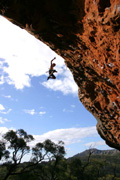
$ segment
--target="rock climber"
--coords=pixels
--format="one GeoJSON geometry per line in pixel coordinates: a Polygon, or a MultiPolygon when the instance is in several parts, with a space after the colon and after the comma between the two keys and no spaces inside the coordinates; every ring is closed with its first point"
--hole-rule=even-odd
{"type": "Polygon", "coordinates": [[[53,68],[57,65],[56,64],[52,62],[57,58],[55,57],[51,60],[51,64],[49,70],[49,75],[47,79],[47,80],[52,79],[56,79],[55,75],[52,73],[54,73],[58,72],[53,68]]]}

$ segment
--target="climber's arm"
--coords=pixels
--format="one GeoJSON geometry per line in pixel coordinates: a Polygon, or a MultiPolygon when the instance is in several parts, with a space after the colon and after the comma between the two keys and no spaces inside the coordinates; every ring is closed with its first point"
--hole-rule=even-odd
{"type": "Polygon", "coordinates": [[[56,58],[57,57],[55,57],[51,60],[51,65],[52,63],[56,58]]]}

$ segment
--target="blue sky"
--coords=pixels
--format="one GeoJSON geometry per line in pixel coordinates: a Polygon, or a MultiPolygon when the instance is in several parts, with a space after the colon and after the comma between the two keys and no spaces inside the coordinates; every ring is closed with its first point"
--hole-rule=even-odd
{"type": "Polygon", "coordinates": [[[22,128],[30,134],[34,135],[35,141],[31,143],[31,146],[40,141],[44,141],[46,139],[50,139],[56,143],[60,140],[64,141],[67,153],[67,157],[73,156],[73,155],[91,147],[102,149],[110,149],[100,137],[96,130],[96,125],[97,121],[84,107],[80,102],[77,94],[78,88],[74,81],[71,73],[64,63],[64,59],[56,54],[48,47],[24,30],[16,26],[9,22],[0,15],[0,84],[0,134],[4,133],[10,129],[16,130],[22,128]],[[47,81],[48,70],[50,65],[50,60],[54,58],[56,56],[56,69],[58,72],[56,75],[57,79],[47,81]]]}

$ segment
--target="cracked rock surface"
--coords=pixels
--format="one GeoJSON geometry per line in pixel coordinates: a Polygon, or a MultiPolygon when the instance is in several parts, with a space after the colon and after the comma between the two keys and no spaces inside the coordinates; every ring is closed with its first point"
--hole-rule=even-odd
{"type": "Polygon", "coordinates": [[[25,29],[37,38],[47,44],[48,46],[65,59],[65,63],[72,73],[75,81],[79,88],[78,96],[80,100],[86,108],[88,110],[97,118],[97,129],[99,134],[106,142],[110,146],[120,150],[120,0],[64,0],[1,0],[0,3],[0,14],[19,26],[25,29]]]}

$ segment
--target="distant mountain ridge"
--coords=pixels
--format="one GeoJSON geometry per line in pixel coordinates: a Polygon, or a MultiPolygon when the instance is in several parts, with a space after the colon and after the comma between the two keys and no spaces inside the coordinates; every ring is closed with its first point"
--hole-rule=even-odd
{"type": "Polygon", "coordinates": [[[94,148],[90,149],[89,149],[77,154],[72,157],[72,158],[76,158],[79,157],[77,158],[82,157],[88,156],[91,152],[92,154],[93,155],[117,155],[115,154],[120,153],[120,151],[115,149],[107,150],[101,150],[94,148]]]}

